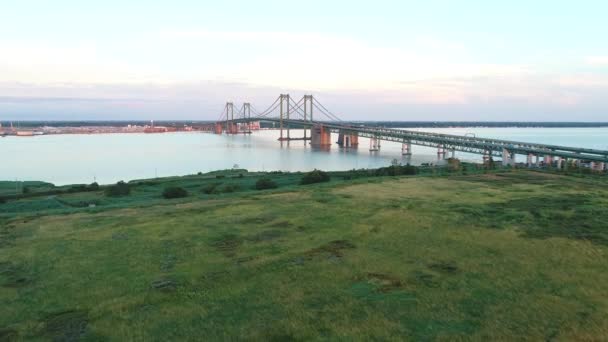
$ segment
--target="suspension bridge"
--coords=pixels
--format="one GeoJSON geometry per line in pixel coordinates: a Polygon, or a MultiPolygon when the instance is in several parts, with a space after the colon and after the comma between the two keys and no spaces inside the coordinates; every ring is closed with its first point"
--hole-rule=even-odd
{"type": "Polygon", "coordinates": [[[335,132],[338,136],[337,144],[344,148],[359,147],[359,137],[369,138],[369,151],[380,151],[382,141],[402,143],[402,154],[410,157],[412,153],[412,145],[416,145],[436,148],[438,159],[454,158],[456,151],[482,155],[485,163],[490,162],[495,157],[501,158],[503,165],[515,165],[517,155],[525,156],[528,167],[554,165],[560,168],[587,163],[593,170],[604,171],[608,163],[608,150],[604,150],[524,142],[469,136],[464,136],[360,125],[343,121],[311,95],[305,95],[296,102],[289,94],[280,94],[266,110],[258,111],[251,103],[245,103],[237,109],[232,101],[225,104],[217,122],[207,125],[202,129],[219,134],[250,134],[259,128],[259,122],[271,122],[279,131],[279,141],[290,141],[297,140],[310,141],[311,146],[317,148],[327,148],[332,145],[331,134],[335,132]],[[293,137],[291,131],[297,127],[302,136],[293,137]]]}

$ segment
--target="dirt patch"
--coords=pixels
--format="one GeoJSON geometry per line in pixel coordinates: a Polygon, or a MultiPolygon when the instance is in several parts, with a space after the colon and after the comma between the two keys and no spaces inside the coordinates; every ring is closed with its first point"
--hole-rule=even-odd
{"type": "Polygon", "coordinates": [[[257,259],[259,257],[255,256],[249,256],[245,257],[241,257],[236,259],[235,261],[237,265],[239,265],[250,262],[257,259]]]}
{"type": "Polygon", "coordinates": [[[294,225],[288,221],[279,221],[270,225],[270,227],[281,228],[289,228],[294,225]]]}
{"type": "Polygon", "coordinates": [[[342,258],[345,250],[351,249],[355,249],[357,247],[348,240],[335,240],[326,244],[308,251],[304,254],[309,259],[320,256],[325,256],[331,260],[342,258]]]}
{"type": "Polygon", "coordinates": [[[116,232],[112,234],[111,239],[115,241],[124,241],[129,239],[129,236],[127,232],[116,232]]]}
{"type": "Polygon", "coordinates": [[[425,286],[428,287],[434,288],[439,286],[440,285],[435,276],[432,274],[421,271],[413,271],[410,276],[410,280],[411,282],[420,284],[425,286]]]}
{"type": "Polygon", "coordinates": [[[438,272],[449,274],[454,274],[458,272],[459,270],[455,263],[451,262],[436,262],[438,263],[433,263],[428,266],[431,269],[438,272]]]}
{"type": "Polygon", "coordinates": [[[163,272],[169,272],[173,270],[177,261],[177,257],[171,254],[166,254],[162,256],[162,257],[160,265],[160,270],[163,272]]]}
{"type": "Polygon", "coordinates": [[[238,248],[242,243],[242,239],[237,236],[238,235],[232,234],[226,234],[212,241],[211,245],[226,256],[228,257],[232,257],[235,255],[238,248]]]}
{"type": "Polygon", "coordinates": [[[383,292],[384,293],[394,291],[403,288],[404,285],[402,281],[396,277],[390,275],[378,273],[367,273],[365,277],[367,281],[375,286],[379,292],[383,292]]]}
{"type": "Polygon", "coordinates": [[[10,329],[0,329],[0,341],[5,342],[5,341],[8,342],[16,341],[18,336],[18,332],[16,330],[10,329]]]}
{"type": "Polygon", "coordinates": [[[86,332],[88,321],[87,312],[85,311],[70,310],[52,314],[46,317],[44,321],[44,327],[43,334],[47,337],[54,341],[79,341],[86,332]]]}
{"type": "Polygon", "coordinates": [[[253,242],[260,242],[271,241],[276,239],[282,236],[284,234],[280,231],[276,230],[266,230],[268,231],[264,231],[252,236],[247,240],[249,240],[253,242]]]}
{"type": "Polygon", "coordinates": [[[160,279],[154,281],[150,284],[151,288],[157,290],[164,292],[169,292],[173,291],[177,288],[177,284],[174,280],[168,279],[160,279]]]}
{"type": "Polygon", "coordinates": [[[26,271],[26,267],[9,262],[2,262],[0,265],[0,286],[12,288],[16,288],[25,286],[31,283],[33,280],[30,274],[26,271]]]}
{"type": "Polygon", "coordinates": [[[257,224],[265,224],[272,221],[276,219],[276,217],[272,214],[265,213],[253,218],[249,217],[244,218],[238,223],[248,224],[252,223],[257,224]]]}
{"type": "Polygon", "coordinates": [[[230,273],[227,271],[212,271],[214,272],[209,272],[203,275],[202,279],[209,281],[215,280],[228,276],[230,273]]]}

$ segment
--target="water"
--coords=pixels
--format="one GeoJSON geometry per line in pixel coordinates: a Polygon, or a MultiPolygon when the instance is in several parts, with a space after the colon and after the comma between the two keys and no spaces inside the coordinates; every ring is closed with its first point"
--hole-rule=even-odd
{"type": "MultiPolygon", "coordinates": [[[[57,184],[90,183],[94,181],[104,184],[137,179],[190,174],[237,167],[255,171],[306,171],[316,168],[326,170],[346,170],[356,168],[373,168],[389,165],[394,158],[404,163],[418,164],[437,161],[436,149],[414,146],[412,159],[402,159],[400,143],[382,142],[381,151],[369,153],[369,139],[359,138],[359,149],[342,149],[334,144],[328,152],[313,149],[302,141],[294,141],[282,144],[277,141],[278,131],[260,131],[250,135],[229,136],[195,132],[152,134],[53,135],[33,137],[12,137],[0,138],[0,180],[41,180],[57,184]]],[[[608,128],[443,128],[418,130],[460,135],[471,134],[484,137],[601,149],[608,150],[608,128]]],[[[465,160],[480,160],[481,156],[456,152],[456,156],[465,160]]],[[[292,137],[302,136],[302,131],[292,130],[292,137]]],[[[335,135],[331,141],[338,140],[335,135]]]]}

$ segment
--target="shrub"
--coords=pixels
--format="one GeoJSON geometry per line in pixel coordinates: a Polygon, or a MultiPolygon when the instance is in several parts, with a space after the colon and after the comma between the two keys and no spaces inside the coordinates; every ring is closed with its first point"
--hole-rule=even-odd
{"type": "Polygon", "coordinates": [[[162,194],[163,197],[167,199],[180,198],[186,197],[188,196],[188,192],[183,188],[179,187],[168,187],[166,188],[165,188],[162,194]]]}
{"type": "Polygon", "coordinates": [[[225,175],[216,175],[217,180],[218,179],[225,178],[225,175]]]}
{"type": "Polygon", "coordinates": [[[410,175],[414,175],[418,173],[418,168],[414,166],[408,165],[402,166],[404,165],[391,165],[393,166],[379,168],[375,170],[375,176],[387,176],[410,175]]]}
{"type": "Polygon", "coordinates": [[[227,184],[223,187],[222,192],[227,193],[231,193],[237,191],[239,187],[237,184],[227,184]]]}
{"type": "Polygon", "coordinates": [[[203,193],[208,194],[215,194],[219,193],[219,189],[218,188],[221,183],[212,183],[205,185],[201,190],[203,193]]]}
{"type": "Polygon", "coordinates": [[[88,187],[88,190],[91,191],[95,191],[99,190],[99,184],[96,182],[91,183],[88,187]]]}
{"type": "Polygon", "coordinates": [[[110,186],[106,188],[105,193],[108,196],[114,197],[123,196],[129,195],[131,190],[129,185],[123,181],[119,181],[116,185],[110,186]]]}
{"type": "Polygon", "coordinates": [[[272,180],[268,178],[261,178],[256,182],[255,187],[258,190],[273,189],[278,187],[276,183],[272,180]]]}
{"type": "Polygon", "coordinates": [[[5,204],[7,201],[5,198],[1,197],[0,198],[0,204],[5,204]]]}
{"type": "Polygon", "coordinates": [[[87,191],[87,186],[83,184],[78,184],[70,187],[67,191],[68,193],[72,193],[83,192],[87,191]]]}
{"type": "Polygon", "coordinates": [[[330,178],[329,174],[320,170],[314,170],[305,174],[302,178],[300,183],[303,185],[316,183],[327,182],[331,179],[330,178]]]}

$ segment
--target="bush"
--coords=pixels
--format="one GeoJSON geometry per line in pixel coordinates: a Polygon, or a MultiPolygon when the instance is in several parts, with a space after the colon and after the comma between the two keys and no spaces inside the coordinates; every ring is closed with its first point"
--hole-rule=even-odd
{"type": "Polygon", "coordinates": [[[70,187],[67,191],[69,193],[74,193],[83,192],[87,191],[87,186],[83,184],[78,184],[70,187]]]}
{"type": "Polygon", "coordinates": [[[91,191],[95,191],[99,190],[99,184],[96,182],[91,183],[88,187],[88,190],[91,191]]]}
{"type": "Polygon", "coordinates": [[[231,193],[237,191],[239,188],[240,187],[236,184],[227,184],[223,187],[222,192],[227,193],[231,193]]]}
{"type": "Polygon", "coordinates": [[[5,198],[1,197],[0,198],[0,204],[5,204],[7,201],[5,198]]]}
{"type": "Polygon", "coordinates": [[[167,187],[169,188],[165,188],[162,194],[163,197],[167,199],[181,198],[186,197],[188,196],[188,192],[183,188],[179,187],[167,187]]]}
{"type": "Polygon", "coordinates": [[[302,178],[300,183],[303,185],[316,183],[327,182],[331,179],[330,178],[329,174],[320,170],[314,170],[305,174],[302,178]]]}
{"type": "Polygon", "coordinates": [[[414,175],[418,173],[418,168],[414,166],[408,165],[402,166],[404,165],[391,165],[393,166],[379,168],[375,170],[375,176],[387,176],[410,175],[414,175]]]}
{"type": "Polygon", "coordinates": [[[273,189],[278,187],[278,185],[272,180],[268,178],[261,178],[256,182],[255,187],[258,190],[273,189]]]}
{"type": "Polygon", "coordinates": [[[106,188],[105,193],[108,196],[114,197],[123,196],[129,195],[131,190],[129,185],[123,181],[119,181],[116,185],[110,186],[106,188]]]}
{"type": "Polygon", "coordinates": [[[216,194],[220,192],[218,188],[222,183],[211,183],[206,185],[200,190],[204,193],[207,194],[216,194]]]}

